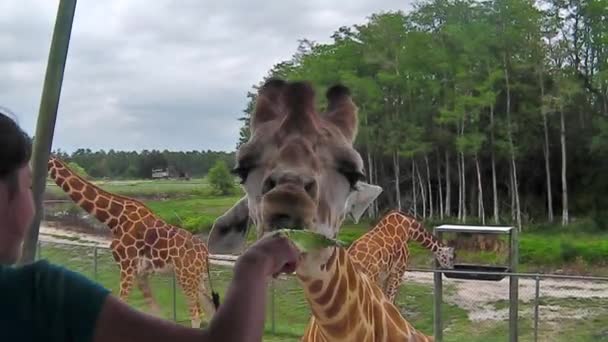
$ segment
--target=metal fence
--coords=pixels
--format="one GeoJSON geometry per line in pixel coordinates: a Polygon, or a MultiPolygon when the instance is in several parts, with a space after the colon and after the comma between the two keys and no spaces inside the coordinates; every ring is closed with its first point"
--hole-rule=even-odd
{"type": "MultiPolygon", "coordinates": [[[[608,341],[608,277],[591,277],[544,274],[514,273],[519,278],[518,327],[517,335],[519,341],[608,341]]],[[[443,341],[507,341],[509,334],[509,276],[500,281],[479,281],[444,278],[442,302],[443,341]]],[[[310,312],[300,286],[294,277],[285,275],[273,281],[269,289],[267,308],[265,341],[299,341],[310,317],[310,312]]],[[[119,272],[109,250],[105,247],[85,246],[79,240],[65,243],[43,242],[39,243],[38,256],[81,273],[97,281],[117,294],[119,286],[119,272]]],[[[432,269],[409,269],[395,303],[404,316],[418,329],[429,335],[433,335],[433,312],[434,290],[432,269]]],[[[164,317],[186,325],[190,325],[186,302],[172,274],[151,277],[153,294],[163,310],[164,317]]],[[[214,289],[222,296],[232,277],[232,270],[225,258],[212,257],[211,274],[214,289]]],[[[140,292],[135,287],[129,298],[130,304],[141,309],[147,309],[140,292]]]]}

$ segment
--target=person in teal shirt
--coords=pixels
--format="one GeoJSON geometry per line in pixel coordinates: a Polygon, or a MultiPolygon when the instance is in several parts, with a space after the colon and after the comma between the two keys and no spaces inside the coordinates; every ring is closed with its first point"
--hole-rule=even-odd
{"type": "Polygon", "coordinates": [[[282,272],[290,273],[295,270],[299,256],[295,247],[285,238],[273,236],[259,240],[237,259],[234,269],[234,275],[223,302],[206,329],[192,329],[133,309],[100,285],[77,273],[43,260],[19,267],[12,265],[19,259],[23,242],[34,215],[34,208],[31,190],[31,170],[29,164],[31,152],[31,140],[8,114],[0,113],[0,341],[26,342],[31,341],[76,341],[80,342],[133,341],[151,342],[162,341],[261,341],[263,332],[267,286],[269,278],[282,272]]]}

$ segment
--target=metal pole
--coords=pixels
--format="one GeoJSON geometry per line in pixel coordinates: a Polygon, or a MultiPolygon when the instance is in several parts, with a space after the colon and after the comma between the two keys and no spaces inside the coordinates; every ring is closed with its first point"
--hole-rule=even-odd
{"type": "Polygon", "coordinates": [[[98,272],[98,250],[97,246],[94,246],[94,280],[97,280],[98,272]]]}
{"type": "MultiPolygon", "coordinates": [[[[509,342],[518,342],[518,277],[511,274],[510,278],[509,302],[510,300],[509,315],[509,342]]],[[[518,229],[511,229],[511,240],[510,244],[511,248],[510,268],[512,273],[516,273],[518,268],[519,253],[518,248],[518,229]]]]}
{"type": "MultiPolygon", "coordinates": [[[[434,338],[436,342],[442,342],[442,338],[443,334],[441,305],[442,303],[442,272],[434,272],[433,276],[434,278],[434,305],[433,309],[434,329],[434,338]]],[[[434,234],[440,242],[442,239],[442,232],[436,232],[434,227],[434,234]]],[[[437,269],[439,265],[435,257],[434,260],[434,268],[437,269]]]]}
{"type": "Polygon", "coordinates": [[[34,139],[32,160],[33,174],[33,194],[36,211],[32,224],[24,243],[20,264],[28,263],[34,260],[36,251],[36,244],[38,240],[39,228],[43,213],[43,204],[42,199],[45,188],[47,175],[47,164],[51,149],[57,112],[60,96],[72,27],[73,19],[77,0],[60,0],[50,49],[38,116],[36,131],[34,139]]]}
{"type": "Polygon", "coordinates": [[[37,254],[36,260],[40,260],[41,258],[41,241],[38,241],[37,243],[36,256],[37,254]]]}
{"type": "Polygon", "coordinates": [[[172,290],[173,288],[172,295],[173,314],[173,319],[176,323],[177,321],[176,302],[176,280],[175,273],[173,273],[172,280],[172,290]]]}
{"type": "Polygon", "coordinates": [[[534,312],[534,342],[538,341],[538,330],[539,308],[539,301],[540,281],[540,277],[536,275],[535,282],[535,291],[534,312]]]}
{"type": "Polygon", "coordinates": [[[276,334],[275,325],[275,308],[276,310],[275,301],[275,284],[274,280],[271,280],[271,331],[274,336],[276,334]]]}

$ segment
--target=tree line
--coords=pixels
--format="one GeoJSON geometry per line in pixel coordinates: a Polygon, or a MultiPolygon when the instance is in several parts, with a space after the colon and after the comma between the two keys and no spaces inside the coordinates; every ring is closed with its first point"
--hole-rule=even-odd
{"type": "MultiPolygon", "coordinates": [[[[385,191],[370,213],[373,217],[386,208],[398,208],[424,218],[453,216],[462,222],[474,220],[486,224],[510,222],[520,227],[527,222],[558,222],[565,225],[575,216],[592,216],[599,225],[607,225],[608,155],[608,0],[552,0],[548,1],[510,0],[473,1],[469,0],[434,0],[417,4],[411,12],[385,12],[371,15],[366,23],[340,28],[332,35],[331,43],[321,44],[303,39],[291,59],[276,64],[250,93],[238,145],[249,138],[249,120],[256,98],[256,90],[265,80],[275,77],[310,80],[320,95],[331,84],[339,82],[349,86],[359,109],[360,130],[355,144],[364,157],[368,180],[384,187],[385,191]]],[[[319,105],[325,105],[324,96],[318,96],[319,105]]]]}
{"type": "Polygon", "coordinates": [[[79,149],[70,154],[60,150],[52,152],[58,157],[69,162],[74,163],[83,168],[90,177],[99,178],[107,177],[113,179],[140,179],[151,178],[153,169],[170,169],[173,174],[194,177],[204,177],[217,162],[221,161],[230,166],[234,164],[234,153],[210,151],[189,151],[183,152],[150,150],[136,151],[122,151],[108,150],[93,151],[89,149],[79,149]]]}

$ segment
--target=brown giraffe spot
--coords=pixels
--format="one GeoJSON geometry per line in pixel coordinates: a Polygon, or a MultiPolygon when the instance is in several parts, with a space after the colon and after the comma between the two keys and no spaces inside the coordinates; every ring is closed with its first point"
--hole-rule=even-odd
{"type": "Polygon", "coordinates": [[[134,238],[129,234],[128,233],[124,235],[123,236],[121,240],[124,245],[128,246],[132,245],[135,241],[135,238],[134,238]]]}
{"type": "Polygon", "coordinates": [[[85,200],[81,205],[82,208],[86,211],[90,213],[92,212],[95,207],[93,203],[89,201],[85,200]]]}
{"type": "Polygon", "coordinates": [[[117,217],[121,214],[124,209],[124,207],[118,202],[114,200],[112,200],[110,204],[109,212],[114,216],[117,217]]]}
{"type": "Polygon", "coordinates": [[[121,260],[125,258],[126,256],[125,250],[124,246],[120,245],[118,245],[115,250],[121,260]]]}
{"type": "Polygon", "coordinates": [[[51,178],[54,179],[56,178],[56,171],[55,169],[51,169],[50,174],[51,178]]]}
{"type": "Polygon", "coordinates": [[[351,262],[348,262],[346,266],[346,272],[348,280],[348,288],[349,292],[352,292],[356,290],[357,282],[356,272],[351,262]]]}
{"type": "Polygon", "coordinates": [[[59,175],[63,178],[67,178],[71,176],[70,172],[67,170],[63,168],[58,170],[59,175]]]}
{"type": "Polygon", "coordinates": [[[346,299],[347,293],[348,295],[347,288],[348,284],[347,283],[347,277],[340,277],[337,289],[336,288],[334,299],[330,306],[326,311],[326,315],[331,318],[335,316],[339,311],[342,306],[343,306],[346,299]]]}
{"type": "Polygon", "coordinates": [[[76,191],[81,191],[85,186],[85,184],[83,182],[76,178],[70,178],[68,181],[69,185],[76,191]]]}
{"type": "Polygon", "coordinates": [[[137,211],[140,216],[143,217],[147,216],[150,213],[143,207],[139,207],[137,211]]]}
{"type": "Polygon", "coordinates": [[[114,229],[118,224],[118,220],[115,218],[111,218],[108,223],[108,226],[112,229],[114,229]]]}
{"type": "Polygon", "coordinates": [[[157,240],[152,247],[156,249],[162,250],[167,248],[168,244],[168,240],[163,238],[158,238],[157,240]]]}
{"type": "Polygon", "coordinates": [[[169,255],[174,258],[179,256],[179,250],[177,248],[173,247],[171,248],[169,248],[169,255]]]}
{"type": "Polygon", "coordinates": [[[122,268],[122,269],[127,270],[130,268],[130,262],[132,261],[128,260],[122,260],[120,264],[122,268]]]}
{"type": "Polygon", "coordinates": [[[109,215],[106,211],[97,210],[95,215],[98,219],[100,221],[104,223],[108,220],[110,216],[109,215]]]}
{"type": "Polygon", "coordinates": [[[159,255],[160,253],[160,258],[164,260],[167,259],[168,255],[168,251],[166,249],[162,249],[161,251],[160,249],[159,255]]]}
{"type": "Polygon", "coordinates": [[[128,248],[127,246],[126,252],[127,256],[131,259],[136,258],[137,256],[137,249],[133,246],[129,246],[128,248]]]}
{"type": "Polygon", "coordinates": [[[139,250],[143,249],[145,246],[145,242],[143,240],[139,239],[135,241],[135,247],[139,250]]]}
{"type": "Polygon", "coordinates": [[[90,187],[86,187],[82,192],[85,198],[91,201],[94,201],[97,195],[96,191],[92,188],[90,187]]]}
{"type": "Polygon", "coordinates": [[[312,282],[309,287],[309,291],[311,294],[315,294],[321,290],[323,285],[323,283],[322,281],[317,279],[312,282]]]}
{"type": "Polygon", "coordinates": [[[165,266],[165,262],[163,260],[159,259],[154,259],[153,262],[154,267],[157,268],[163,268],[165,266]]]}
{"type": "Polygon", "coordinates": [[[81,194],[78,192],[74,192],[70,194],[70,196],[75,203],[79,203],[82,199],[83,198],[81,194]]]}
{"type": "Polygon", "coordinates": [[[108,209],[110,203],[109,199],[103,196],[99,196],[96,202],[99,208],[106,209],[108,209]]]}
{"type": "Polygon", "coordinates": [[[156,229],[148,229],[144,234],[144,239],[145,243],[149,245],[153,245],[157,240],[158,238],[158,234],[156,229]]]}
{"type": "Polygon", "coordinates": [[[334,272],[330,281],[324,292],[317,298],[315,300],[319,305],[323,306],[327,304],[331,299],[334,293],[333,290],[334,289],[339,278],[339,271],[337,267],[335,271],[336,272],[334,272]]]}
{"type": "Polygon", "coordinates": [[[68,193],[70,192],[70,188],[68,184],[67,183],[63,183],[62,185],[62,189],[66,192],[68,193]]]}
{"type": "Polygon", "coordinates": [[[184,244],[185,240],[183,236],[180,234],[179,234],[175,236],[175,243],[176,247],[180,247],[184,244]]]}

